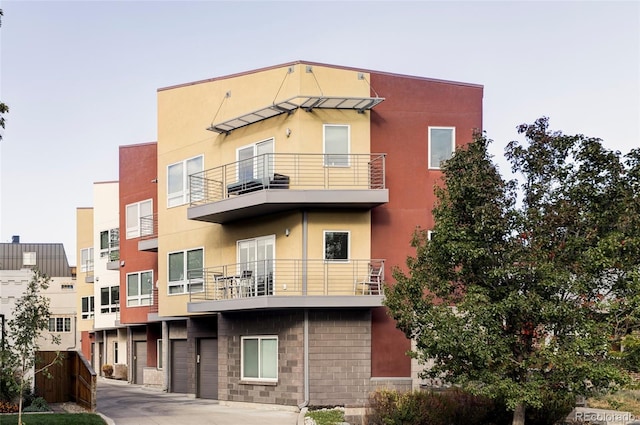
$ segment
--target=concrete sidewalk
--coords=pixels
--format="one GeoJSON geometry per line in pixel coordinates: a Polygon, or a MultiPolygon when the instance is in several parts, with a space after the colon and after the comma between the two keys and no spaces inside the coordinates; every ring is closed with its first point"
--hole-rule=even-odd
{"type": "Polygon", "coordinates": [[[169,425],[192,424],[230,425],[245,424],[276,425],[296,425],[298,418],[298,413],[293,411],[279,410],[277,406],[272,409],[266,408],[262,405],[241,407],[221,405],[218,401],[192,398],[182,394],[166,393],[154,390],[146,389],[137,385],[131,385],[121,381],[115,381],[98,378],[98,386],[97,411],[108,419],[108,424],[123,425],[169,425]]]}

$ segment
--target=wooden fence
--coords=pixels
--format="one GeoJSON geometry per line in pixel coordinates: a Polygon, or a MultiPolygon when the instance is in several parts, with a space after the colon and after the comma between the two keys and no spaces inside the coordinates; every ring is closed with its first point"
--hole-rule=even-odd
{"type": "MultiPolygon", "coordinates": [[[[72,351],[60,352],[61,359],[48,369],[49,376],[44,373],[37,374],[35,378],[35,390],[37,395],[42,397],[49,403],[59,403],[71,401],[94,412],[96,408],[96,392],[97,378],[96,373],[81,352],[72,351]]],[[[53,351],[39,351],[36,356],[38,367],[51,363],[56,358],[57,352],[53,351]]]]}

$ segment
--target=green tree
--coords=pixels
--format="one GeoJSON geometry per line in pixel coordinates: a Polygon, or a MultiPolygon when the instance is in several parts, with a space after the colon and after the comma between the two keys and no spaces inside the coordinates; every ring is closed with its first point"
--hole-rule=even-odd
{"type": "Polygon", "coordinates": [[[436,188],[437,204],[433,210],[435,225],[430,239],[425,229],[417,229],[412,241],[417,256],[407,258],[407,273],[394,269],[396,284],[387,290],[386,304],[401,330],[416,342],[415,358],[428,365],[423,377],[442,379],[476,393],[503,401],[513,413],[513,424],[524,424],[526,408],[541,409],[550,391],[560,398],[569,395],[585,395],[614,389],[626,381],[626,375],[610,354],[612,338],[621,338],[635,325],[633,318],[640,300],[628,298],[640,292],[638,218],[638,196],[640,185],[639,150],[629,153],[626,166],[618,153],[604,149],[599,139],[550,131],[545,117],[530,125],[520,125],[518,131],[525,136],[528,144],[510,143],[505,154],[520,180],[504,181],[487,150],[490,141],[481,133],[443,165],[442,185],[436,188]],[[621,324],[616,336],[613,329],[614,308],[621,324]]]}
{"type": "MultiPolygon", "coordinates": [[[[40,292],[48,288],[50,279],[47,275],[35,269],[24,293],[16,302],[11,319],[8,322],[8,329],[7,342],[9,347],[5,359],[4,368],[14,370],[13,375],[17,377],[17,390],[19,397],[19,409],[18,424],[22,425],[22,417],[24,392],[29,386],[33,378],[38,373],[47,373],[48,368],[60,360],[60,354],[50,363],[36,369],[36,354],[44,332],[48,330],[50,315],[50,300],[40,292]]],[[[52,342],[56,344],[60,343],[59,336],[50,335],[52,342]]]]}

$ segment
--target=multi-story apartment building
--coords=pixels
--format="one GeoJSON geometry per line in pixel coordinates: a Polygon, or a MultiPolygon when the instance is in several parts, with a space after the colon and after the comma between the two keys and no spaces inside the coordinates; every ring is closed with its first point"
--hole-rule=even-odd
{"type": "Polygon", "coordinates": [[[120,323],[127,326],[130,351],[129,366],[130,364],[129,380],[134,383],[163,387],[165,381],[162,369],[162,322],[157,319],[158,306],[157,291],[158,268],[157,209],[157,143],[146,143],[137,145],[121,146],[119,150],[119,172],[120,250],[120,291],[123,295],[120,304],[120,323]]]}
{"type": "Polygon", "coordinates": [[[404,266],[415,227],[430,228],[440,165],[482,125],[482,86],[307,62],[290,63],[158,90],[158,143],[120,147],[120,294],[120,325],[126,325],[131,381],[221,401],[267,403],[293,406],[312,405],[363,406],[370,392],[380,386],[409,389],[416,384],[416,366],[406,354],[411,345],[383,308],[384,284],[392,284],[392,268],[404,266]]]}
{"type": "Polygon", "coordinates": [[[93,188],[94,204],[93,208],[78,208],[76,212],[77,218],[77,257],[80,263],[78,278],[79,284],[77,302],[77,310],[80,314],[81,347],[84,355],[89,359],[95,370],[100,373],[103,364],[120,365],[128,365],[127,328],[119,324],[120,306],[120,270],[122,264],[120,260],[119,181],[95,182],[93,188]]]}
{"type": "Polygon", "coordinates": [[[41,351],[58,351],[75,350],[79,342],[77,334],[77,319],[75,306],[76,292],[76,279],[73,268],[69,266],[64,246],[59,243],[20,243],[20,236],[14,236],[11,243],[0,243],[0,315],[4,316],[5,323],[12,319],[16,301],[23,295],[28,283],[33,279],[33,270],[37,269],[50,278],[48,287],[40,293],[48,298],[51,315],[48,330],[43,333],[38,343],[41,351]],[[59,340],[58,344],[54,343],[51,336],[56,336],[59,340]]]}

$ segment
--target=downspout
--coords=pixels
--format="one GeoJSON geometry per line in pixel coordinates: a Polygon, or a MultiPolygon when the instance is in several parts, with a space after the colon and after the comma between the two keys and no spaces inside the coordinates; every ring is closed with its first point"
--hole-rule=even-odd
{"type": "Polygon", "coordinates": [[[164,383],[162,388],[164,392],[169,392],[170,386],[169,355],[169,325],[167,321],[163,319],[162,324],[162,353],[163,379],[164,383]]]}
{"type": "MultiPolygon", "coordinates": [[[[298,407],[301,409],[307,407],[309,403],[310,394],[309,385],[309,328],[308,309],[304,309],[303,339],[303,376],[304,400],[298,407]]],[[[303,294],[307,296],[307,259],[308,225],[308,220],[307,211],[303,211],[302,234],[303,287],[303,294]]]]}

